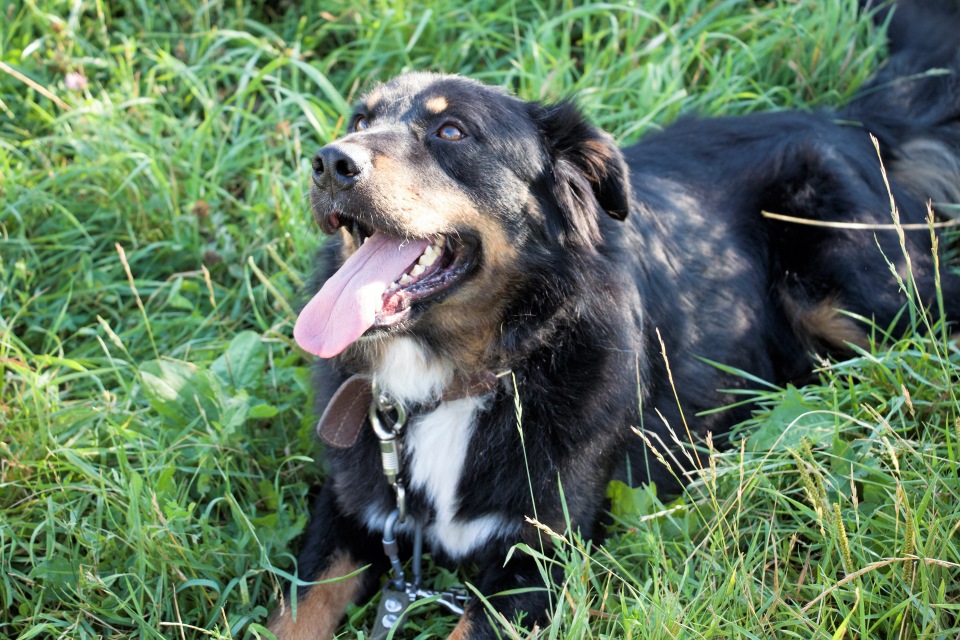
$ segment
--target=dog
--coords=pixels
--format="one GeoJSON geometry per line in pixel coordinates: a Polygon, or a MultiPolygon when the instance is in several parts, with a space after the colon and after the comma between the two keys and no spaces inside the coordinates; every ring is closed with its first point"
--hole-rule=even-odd
{"type": "Polygon", "coordinates": [[[476,566],[475,588],[486,598],[469,600],[450,639],[479,640],[498,637],[491,611],[531,627],[549,622],[544,577],[532,556],[509,552],[518,542],[540,549],[539,531],[525,516],[559,532],[571,528],[587,538],[602,536],[606,485],[613,478],[656,483],[662,494],[681,489],[689,462],[675,451],[676,434],[699,444],[710,432],[718,437],[750,414],[732,392],[751,384],[734,369],[780,385],[810,376],[813,355],[837,355],[868,342],[869,323],[896,334],[910,326],[899,278],[908,279],[908,252],[915,299],[936,317],[960,318],[960,276],[943,269],[939,304],[931,234],[925,227],[929,203],[960,203],[960,77],[955,34],[960,32],[960,5],[947,0],[878,11],[889,22],[890,58],[850,104],[837,112],[777,112],[726,118],[684,118],[622,150],[571,103],[525,102],[500,89],[458,76],[411,72],[378,86],[359,101],[345,136],[322,148],[313,159],[311,206],[316,223],[329,235],[293,334],[300,346],[320,358],[315,371],[316,401],[329,469],[299,555],[296,613],[286,600],[271,618],[270,628],[280,639],[331,638],[349,603],[371,598],[385,573],[424,544],[436,562],[476,566]],[[891,231],[891,195],[905,231],[891,231]]]}

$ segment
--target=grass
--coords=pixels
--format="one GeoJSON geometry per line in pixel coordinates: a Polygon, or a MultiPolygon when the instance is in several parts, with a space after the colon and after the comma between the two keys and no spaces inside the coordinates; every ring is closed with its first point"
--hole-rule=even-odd
{"type": "MultiPolygon", "coordinates": [[[[264,624],[308,517],[308,492],[321,478],[308,403],[307,365],[291,339],[293,309],[319,239],[310,219],[304,191],[311,152],[342,131],[346,105],[372,82],[411,68],[462,72],[539,100],[575,95],[593,120],[626,142],[685,113],[732,114],[779,108],[811,108],[844,102],[879,63],[883,41],[847,1],[754,3],[730,0],[647,0],[641,4],[440,0],[427,6],[400,0],[257,2],[0,0],[0,553],[0,636],[15,638],[264,638],[264,624]]],[[[664,506],[651,491],[612,487],[619,526],[602,549],[561,531],[555,547],[569,577],[555,592],[556,623],[541,633],[547,638],[786,637],[955,638],[960,632],[960,358],[957,347],[935,330],[930,337],[909,336],[822,368],[820,385],[757,392],[761,408],[731,450],[709,455],[709,465],[680,500],[664,506]]],[[[433,613],[414,617],[407,634],[427,638],[450,632],[455,620],[433,613]]],[[[352,608],[342,637],[354,637],[370,626],[372,608],[352,608]]]]}

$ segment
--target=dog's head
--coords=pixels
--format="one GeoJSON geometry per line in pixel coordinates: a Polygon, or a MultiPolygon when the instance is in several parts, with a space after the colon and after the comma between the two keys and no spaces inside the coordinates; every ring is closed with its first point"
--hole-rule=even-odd
{"type": "Polygon", "coordinates": [[[303,348],[322,357],[332,357],[350,346],[401,333],[474,342],[473,351],[484,350],[513,294],[520,291],[534,260],[545,264],[544,256],[595,253],[601,241],[600,218],[624,219],[630,203],[627,167],[611,137],[588,123],[571,103],[547,105],[523,102],[499,90],[462,77],[415,73],[401,76],[371,91],[359,103],[348,124],[348,134],[321,149],[313,159],[311,202],[315,219],[326,233],[340,235],[340,267],[301,312],[294,334],[303,348]]]}

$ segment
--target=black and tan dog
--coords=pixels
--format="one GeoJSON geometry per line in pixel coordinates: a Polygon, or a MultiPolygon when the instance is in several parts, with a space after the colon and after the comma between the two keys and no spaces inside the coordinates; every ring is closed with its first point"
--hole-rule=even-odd
{"type": "MultiPolygon", "coordinates": [[[[301,580],[347,579],[299,588],[295,619],[287,599],[270,624],[281,639],[331,638],[349,602],[371,597],[388,565],[381,541],[386,520],[398,504],[397,493],[382,473],[380,441],[364,417],[371,403],[370,380],[391,404],[404,406],[407,416],[399,442],[405,517],[397,526],[399,549],[409,557],[413,530],[420,525],[427,548],[440,563],[470,563],[477,568],[475,585],[497,612],[530,625],[545,622],[549,600],[533,559],[508,550],[519,541],[537,547],[537,530],[523,519],[529,515],[558,531],[570,525],[585,536],[596,535],[608,480],[632,474],[632,482],[655,481],[667,491],[676,489],[683,470],[665,468],[646,448],[649,443],[666,451],[686,421],[694,439],[728,431],[750,408],[697,414],[727,404],[744,381],[707,362],[718,362],[779,384],[810,374],[810,353],[831,353],[865,341],[865,325],[839,309],[900,331],[905,298],[886,260],[904,277],[907,265],[896,233],[802,224],[764,217],[762,211],[818,222],[890,225],[891,204],[871,134],[876,136],[902,223],[924,223],[928,202],[960,202],[960,85],[956,47],[960,9],[949,1],[898,8],[891,23],[891,58],[853,103],[836,113],[785,112],[724,119],[684,119],[622,151],[571,104],[532,104],[463,77],[407,74],[376,88],[359,102],[345,136],[317,152],[310,198],[316,221],[332,237],[323,248],[315,286],[294,330],[300,346],[321,357],[316,376],[318,409],[328,408],[325,428],[330,474],[319,497],[298,563],[301,580]],[[335,391],[354,374],[353,380],[327,408],[335,391]],[[668,378],[662,348],[670,360],[673,386],[668,378]],[[630,430],[643,425],[646,443],[630,430]]],[[[909,230],[905,240],[920,301],[935,301],[930,233],[909,230]]],[[[474,640],[497,637],[484,603],[474,598],[451,637],[474,640]]],[[[960,277],[943,273],[945,316],[960,318],[960,277]]]]}

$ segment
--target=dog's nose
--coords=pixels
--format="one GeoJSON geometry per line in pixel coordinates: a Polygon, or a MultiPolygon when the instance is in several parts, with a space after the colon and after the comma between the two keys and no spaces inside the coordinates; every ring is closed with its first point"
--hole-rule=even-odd
{"type": "Polygon", "coordinates": [[[352,187],[363,179],[365,174],[369,172],[370,162],[369,155],[360,147],[332,144],[322,148],[313,158],[313,178],[320,187],[334,192],[352,187]]]}

